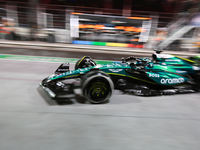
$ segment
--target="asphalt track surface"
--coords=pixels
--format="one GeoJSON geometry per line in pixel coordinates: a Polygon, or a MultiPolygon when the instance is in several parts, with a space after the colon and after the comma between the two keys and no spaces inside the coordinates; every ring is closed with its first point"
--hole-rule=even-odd
{"type": "Polygon", "coordinates": [[[78,150],[82,149],[87,150],[189,150],[199,150],[200,144],[200,93],[186,94],[171,96],[142,97],[133,95],[123,94],[118,91],[111,97],[109,103],[97,105],[93,105],[86,102],[80,95],[80,91],[76,91],[76,98],[70,100],[65,103],[60,104],[50,99],[47,95],[39,86],[39,82],[44,78],[52,73],[57,68],[60,63],[52,63],[24,61],[0,60],[0,101],[0,150],[11,150],[15,149],[24,150],[78,150]]]}

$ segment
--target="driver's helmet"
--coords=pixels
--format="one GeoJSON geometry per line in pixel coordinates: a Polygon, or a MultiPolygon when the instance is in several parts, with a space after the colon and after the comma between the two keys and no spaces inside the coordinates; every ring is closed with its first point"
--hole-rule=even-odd
{"type": "Polygon", "coordinates": [[[141,61],[140,62],[142,66],[146,66],[147,63],[151,62],[151,59],[149,58],[140,58],[141,61]]]}
{"type": "Polygon", "coordinates": [[[146,56],[146,58],[142,58],[143,61],[147,62],[151,62],[151,58],[147,58],[146,56]]]}

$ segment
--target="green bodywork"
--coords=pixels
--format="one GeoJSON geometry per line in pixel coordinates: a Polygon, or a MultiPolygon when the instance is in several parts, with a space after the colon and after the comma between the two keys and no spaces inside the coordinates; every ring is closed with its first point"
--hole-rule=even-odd
{"type": "Polygon", "coordinates": [[[96,64],[98,65],[94,66],[93,66],[85,68],[69,71],[58,75],[54,74],[48,77],[50,78],[47,79],[51,80],[62,79],[79,78],[81,74],[85,74],[89,71],[98,69],[103,71],[111,76],[118,76],[130,78],[135,80],[142,81],[147,83],[154,84],[166,85],[166,86],[170,85],[175,85],[183,83],[189,80],[187,77],[187,75],[195,73],[196,70],[192,64],[192,60],[187,59],[175,56],[173,56],[173,57],[165,59],[160,59],[159,62],[153,64],[153,67],[149,67],[146,64],[145,71],[142,73],[146,75],[147,79],[144,79],[134,75],[130,73],[130,69],[136,72],[139,71],[138,68],[134,68],[132,67],[127,63],[115,63],[103,65],[96,64]]]}
{"type": "Polygon", "coordinates": [[[199,66],[200,66],[200,55],[196,55],[198,56],[190,57],[189,59],[194,62],[194,65],[199,66]]]}

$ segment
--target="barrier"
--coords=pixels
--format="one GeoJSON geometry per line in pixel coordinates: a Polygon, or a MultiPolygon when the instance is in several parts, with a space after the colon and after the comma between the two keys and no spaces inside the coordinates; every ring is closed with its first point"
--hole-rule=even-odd
{"type": "Polygon", "coordinates": [[[115,43],[105,42],[101,42],[87,41],[83,41],[75,40],[71,42],[73,43],[71,44],[75,44],[90,45],[104,46],[108,46],[121,47],[125,47],[140,48],[144,48],[144,46],[140,44],[141,45],[133,44],[119,43],[115,43]]]}
{"type": "MultiPolygon", "coordinates": [[[[29,17],[31,12],[29,12],[30,5],[26,2],[21,2],[13,1],[13,4],[15,4],[15,9],[17,13],[14,13],[15,15],[18,14],[16,24],[23,28],[23,34],[21,29],[20,32],[15,32],[20,30],[14,30],[15,34],[10,37],[5,39],[13,40],[14,39],[24,41],[36,40],[48,42],[52,42],[70,43],[71,39],[69,29],[70,12],[74,12],[73,15],[89,14],[98,15],[103,18],[115,16],[111,22],[112,24],[116,23],[116,27],[115,34],[113,34],[113,31],[101,33],[97,31],[103,28],[105,31],[108,27],[99,24],[93,29],[97,30],[94,32],[89,29],[87,33],[83,30],[83,37],[79,38],[74,38],[72,41],[73,44],[92,45],[103,46],[126,47],[141,48],[145,47],[139,42],[135,42],[137,41],[130,36],[135,36],[135,32],[142,32],[141,28],[138,26],[133,27],[132,24],[129,28],[128,24],[126,25],[122,25],[118,23],[127,22],[123,20],[124,18],[129,19],[138,19],[142,21],[146,19],[150,21],[152,12],[148,11],[136,11],[132,10],[132,17],[128,17],[123,16],[122,10],[113,9],[109,9],[89,7],[73,6],[61,5],[55,5],[43,4],[34,9],[39,13],[36,15],[38,24],[28,30],[23,27],[28,28],[30,21],[29,17]],[[53,28],[52,32],[44,27],[49,27],[53,28]],[[66,33],[62,31],[58,34],[58,31],[63,30],[67,30],[66,33]],[[134,32],[134,34],[130,34],[127,32],[134,32]],[[123,29],[127,30],[121,31],[123,29]]],[[[172,19],[174,14],[172,13],[158,13],[159,19],[163,18],[164,19],[172,19]]],[[[6,9],[6,3],[2,3],[5,7],[6,9]]],[[[4,39],[5,36],[0,36],[4,39]]],[[[1,33],[6,32],[5,30],[1,33]]],[[[34,20],[36,18],[31,18],[34,20]]],[[[12,1],[9,2],[12,4],[12,1]]]]}

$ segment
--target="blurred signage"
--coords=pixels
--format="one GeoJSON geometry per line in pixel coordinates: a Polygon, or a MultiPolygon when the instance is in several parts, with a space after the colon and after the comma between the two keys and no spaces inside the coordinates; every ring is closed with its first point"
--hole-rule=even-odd
{"type": "Polygon", "coordinates": [[[151,25],[152,21],[143,21],[142,28],[143,30],[144,28],[145,32],[141,32],[140,35],[139,42],[147,42],[148,40],[151,27],[151,25]]]}
{"type": "Polygon", "coordinates": [[[76,15],[70,15],[70,33],[71,37],[79,37],[79,17],[76,15]]]}

